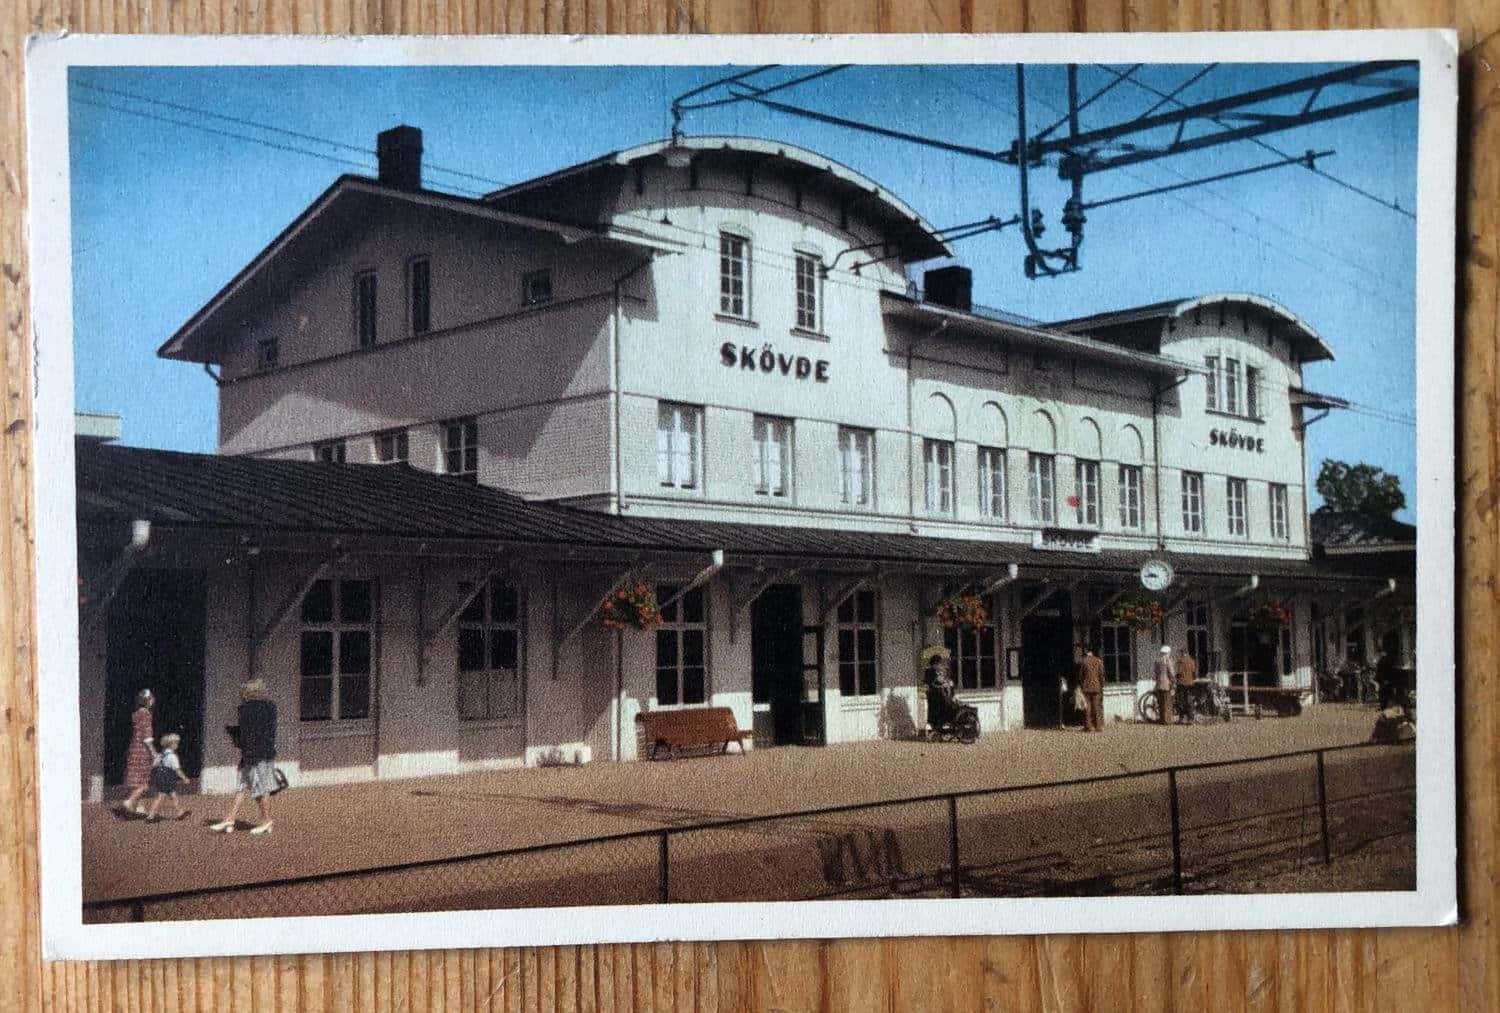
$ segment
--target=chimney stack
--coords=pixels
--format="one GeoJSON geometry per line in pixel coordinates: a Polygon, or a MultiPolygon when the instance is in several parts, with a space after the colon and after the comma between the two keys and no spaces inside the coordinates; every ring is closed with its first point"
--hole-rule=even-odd
{"type": "Polygon", "coordinates": [[[420,129],[406,125],[400,125],[377,134],[378,179],[381,183],[405,189],[421,189],[422,134],[420,129]]]}

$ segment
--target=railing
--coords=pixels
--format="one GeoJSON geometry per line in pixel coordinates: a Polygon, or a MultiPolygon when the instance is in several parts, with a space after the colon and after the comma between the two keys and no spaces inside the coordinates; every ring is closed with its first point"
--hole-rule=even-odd
{"type": "MultiPolygon", "coordinates": [[[[86,921],[129,921],[614,904],[922,896],[1039,896],[1244,892],[1262,876],[1332,865],[1339,857],[1415,833],[1415,750],[1406,745],[1358,744],[1064,781],[971,790],[626,832],[593,838],[393,865],[86,903],[86,921]]],[[[1414,889],[1414,854],[1404,845],[1387,863],[1389,882],[1359,884],[1362,889],[1414,889]]]]}

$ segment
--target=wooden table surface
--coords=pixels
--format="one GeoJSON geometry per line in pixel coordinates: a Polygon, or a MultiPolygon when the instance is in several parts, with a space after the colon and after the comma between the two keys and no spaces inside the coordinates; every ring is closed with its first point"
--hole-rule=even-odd
{"type": "Polygon", "coordinates": [[[117,1009],[681,1009],[871,1009],[1500,1010],[1500,957],[1494,925],[1497,835],[1495,642],[1496,484],[1497,196],[1500,192],[1500,5],[1490,0],[1080,0],[1054,8],[1025,0],[882,0],[869,6],[845,0],[662,0],[487,3],[453,0],[0,0],[0,126],[0,317],[4,322],[0,448],[0,821],[0,1008],[117,1009]],[[24,219],[26,180],[22,89],[24,36],[33,31],[194,33],[357,33],[998,31],[1278,29],[1455,26],[1462,52],[1459,185],[1459,538],[1462,926],[1431,930],[636,945],[105,963],[43,963],[39,948],[34,633],[29,374],[31,357],[24,219]]]}

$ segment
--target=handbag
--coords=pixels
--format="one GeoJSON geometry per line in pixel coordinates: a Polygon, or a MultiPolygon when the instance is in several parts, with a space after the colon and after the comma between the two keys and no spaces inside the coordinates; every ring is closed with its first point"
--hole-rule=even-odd
{"type": "Polygon", "coordinates": [[[1074,708],[1080,711],[1084,711],[1087,706],[1085,695],[1080,687],[1075,687],[1073,694],[1073,704],[1074,708]]]}
{"type": "Polygon", "coordinates": [[[282,769],[278,767],[273,767],[273,772],[274,786],[269,794],[273,795],[277,794],[289,787],[289,782],[287,777],[282,769]]]}

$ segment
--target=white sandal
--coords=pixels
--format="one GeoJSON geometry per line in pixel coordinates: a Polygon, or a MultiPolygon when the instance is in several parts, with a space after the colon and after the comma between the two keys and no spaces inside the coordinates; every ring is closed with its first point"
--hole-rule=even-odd
{"type": "Polygon", "coordinates": [[[273,821],[267,821],[251,828],[249,832],[252,835],[262,835],[270,833],[273,827],[273,821]]]}
{"type": "Polygon", "coordinates": [[[235,828],[235,822],[231,820],[223,820],[213,824],[209,828],[212,832],[228,833],[233,832],[235,828]]]}

